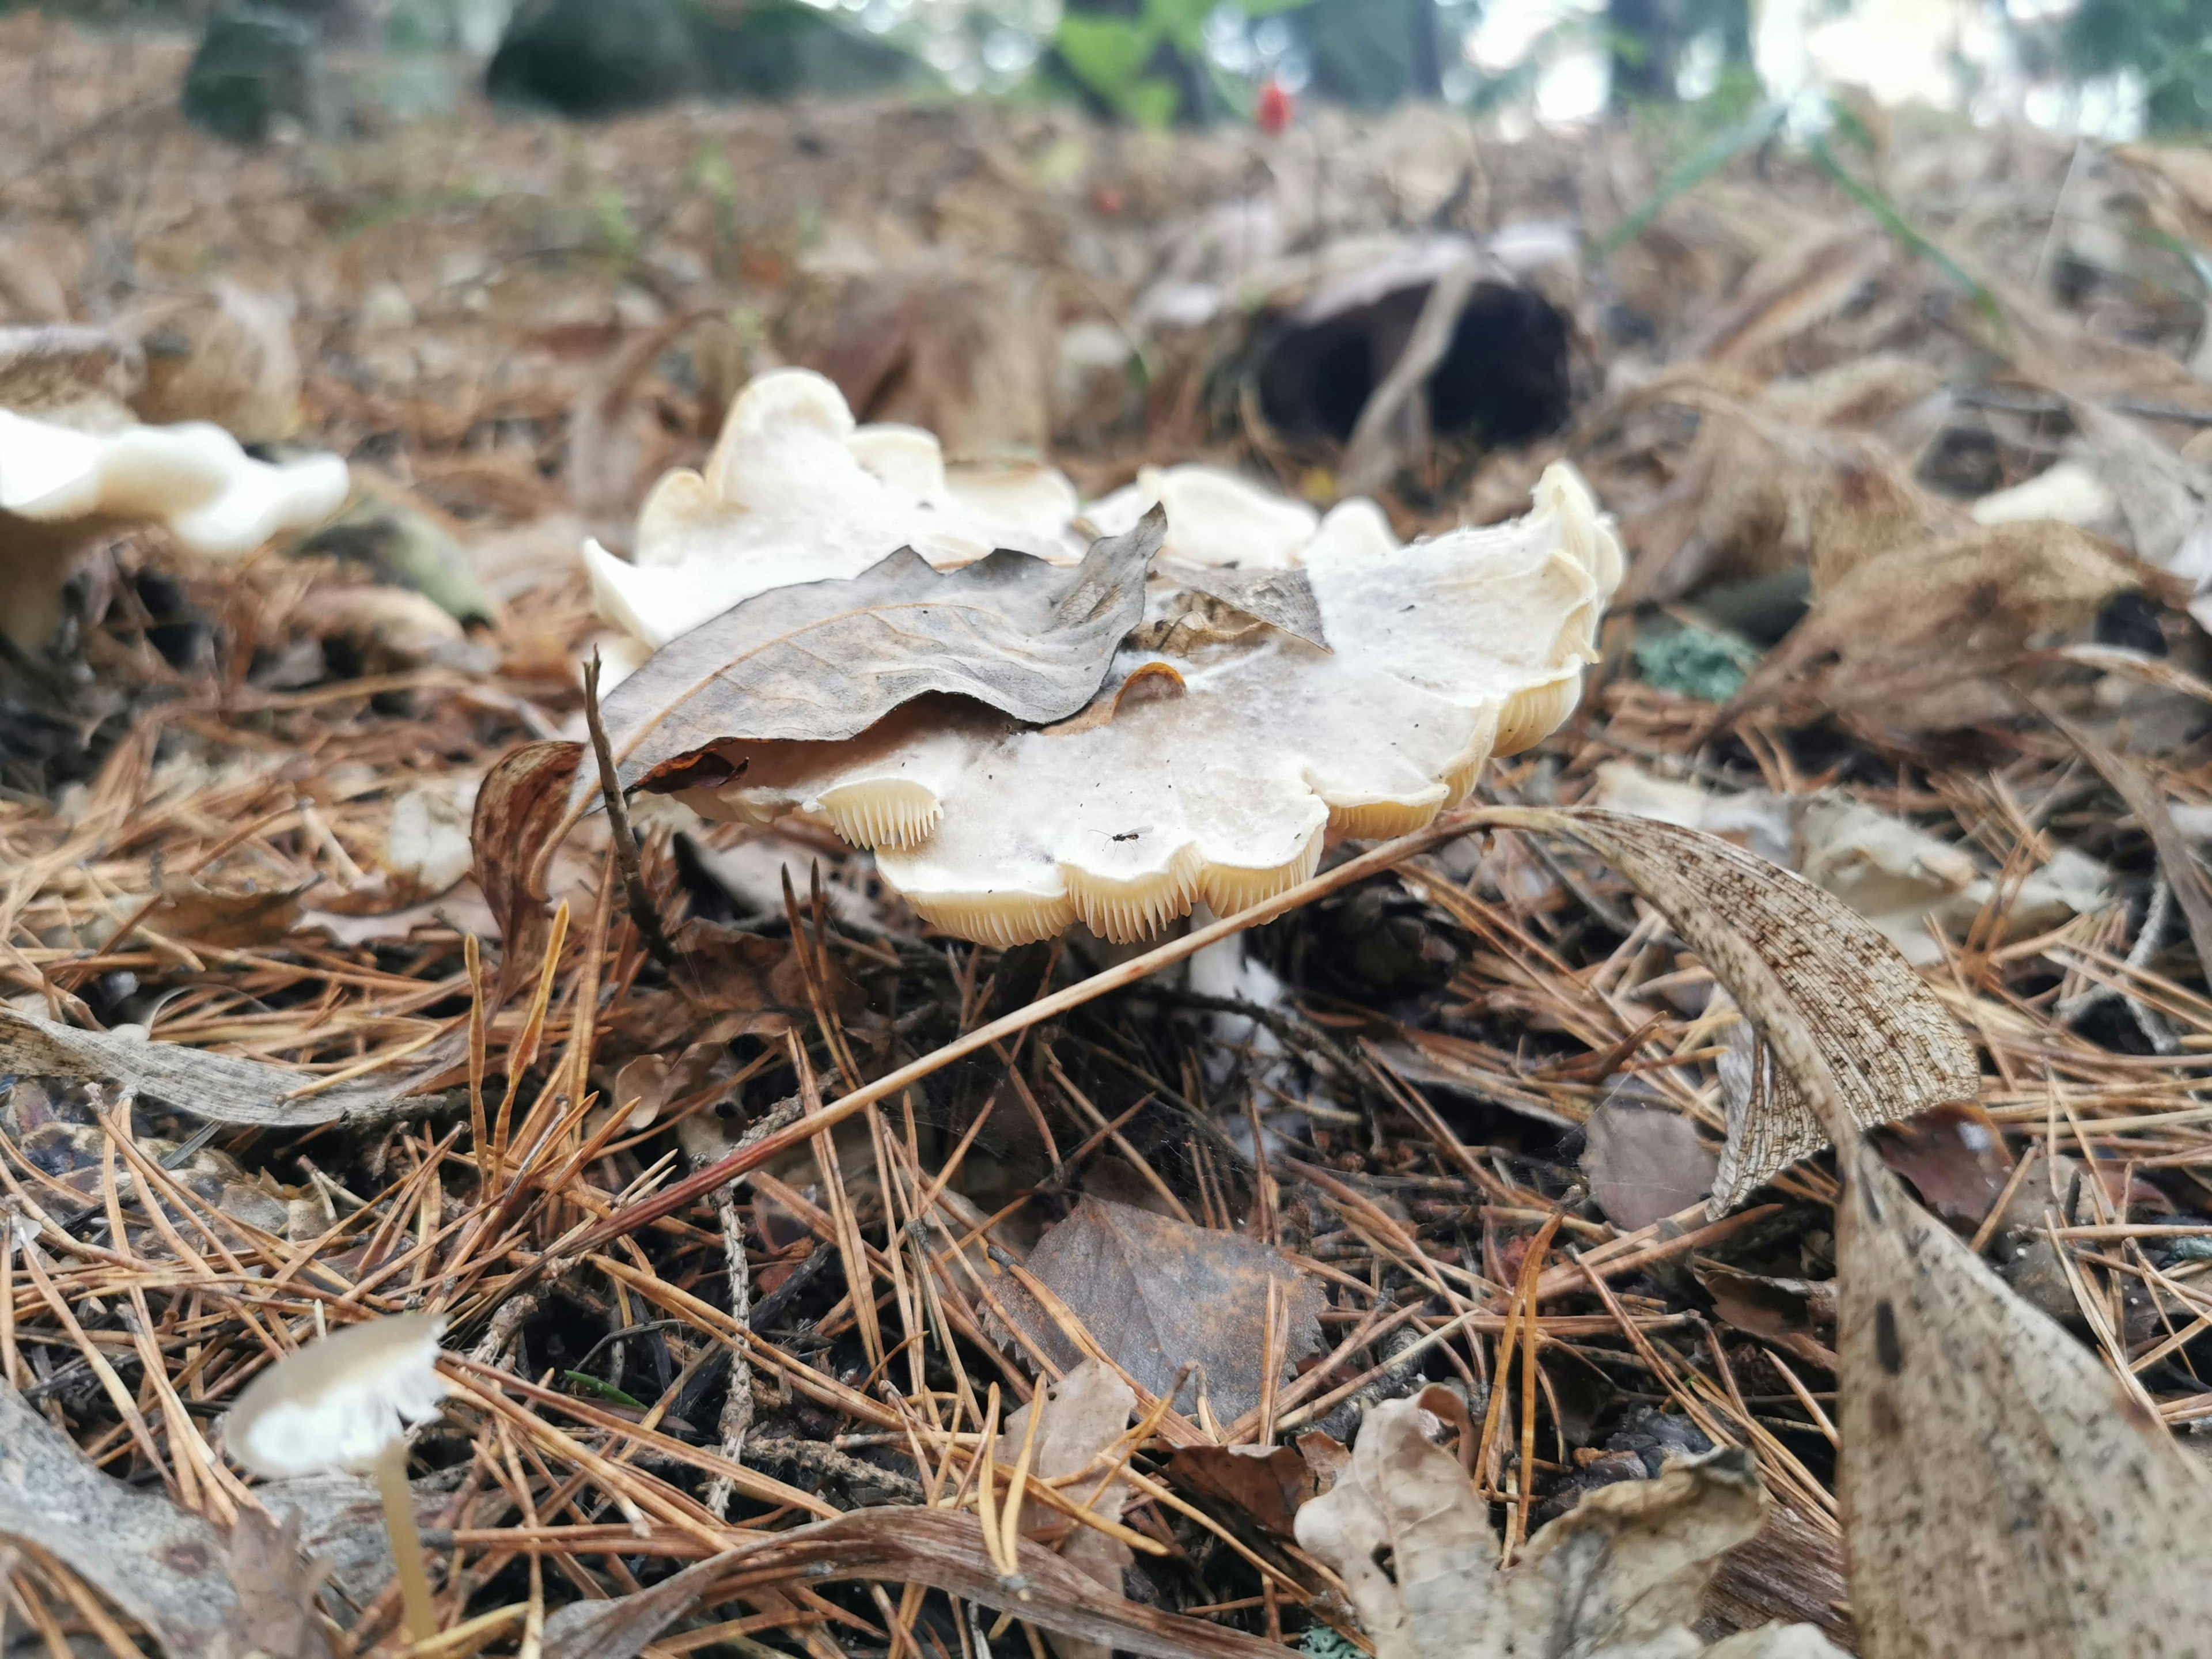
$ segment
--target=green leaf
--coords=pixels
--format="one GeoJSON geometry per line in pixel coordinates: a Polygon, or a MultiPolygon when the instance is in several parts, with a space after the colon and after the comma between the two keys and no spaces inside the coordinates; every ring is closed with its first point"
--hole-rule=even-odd
{"type": "Polygon", "coordinates": [[[1072,13],[1063,16],[1054,39],[1055,46],[1071,72],[1090,89],[1118,107],[1122,107],[1157,45],[1158,34],[1150,26],[1117,18],[1096,17],[1072,13]]]}
{"type": "Polygon", "coordinates": [[[1181,93],[1174,82],[1162,77],[1148,77],[1128,88],[1119,102],[1123,112],[1136,124],[1152,130],[1164,130],[1173,122],[1180,105],[1181,93]]]}

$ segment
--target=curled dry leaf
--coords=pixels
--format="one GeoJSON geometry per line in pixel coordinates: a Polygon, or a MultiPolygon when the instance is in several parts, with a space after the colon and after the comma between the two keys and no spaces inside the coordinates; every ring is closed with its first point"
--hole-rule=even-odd
{"type": "Polygon", "coordinates": [[[301,1558],[299,1516],[291,1515],[280,1527],[258,1509],[240,1508],[234,1522],[227,1557],[227,1571],[239,1600],[237,1626],[244,1639],[239,1645],[244,1652],[270,1656],[270,1659],[329,1659],[332,1650],[320,1620],[317,1597],[327,1572],[321,1564],[301,1558]]]}
{"type": "Polygon", "coordinates": [[[1694,434],[1673,462],[1671,476],[1644,504],[1625,515],[1623,534],[1635,557],[1623,598],[1632,602],[1678,599],[1711,582],[1759,577],[1805,566],[1830,580],[1870,555],[1950,524],[1956,514],[1918,486],[1905,460],[1870,432],[1831,429],[1813,421],[1838,412],[1802,402],[1793,407],[1774,393],[1698,365],[1664,376],[1622,397],[1608,410],[1608,428],[1619,435],[1593,459],[1601,476],[1665,443],[1668,429],[1686,416],[1695,421],[1694,434]]]}
{"type": "Polygon", "coordinates": [[[473,874],[503,940],[499,985],[501,1001],[519,986],[523,975],[536,970],[548,933],[544,899],[531,890],[533,853],[550,843],[577,775],[584,745],[558,739],[531,743],[508,751],[490,769],[477,792],[471,825],[473,874]]]}
{"type": "MultiPolygon", "coordinates": [[[[1346,1472],[1329,1492],[1297,1511],[1297,1542],[1341,1576],[1380,1659],[1644,1659],[1705,1652],[1689,1630],[1721,1554],[1759,1533],[1770,1504],[1747,1455],[1731,1449],[1668,1466],[1656,1480],[1623,1481],[1586,1494],[1574,1509],[1539,1532],[1513,1570],[1502,1573],[1487,1506],[1455,1458],[1426,1439],[1415,1400],[1388,1401],[1367,1413],[1346,1472]]],[[[1780,1626],[1742,1633],[1721,1650],[1731,1655],[1834,1655],[1838,1650],[1805,1626],[1780,1626]]]]}
{"type": "Polygon", "coordinates": [[[142,419],[153,423],[206,422],[220,426],[250,443],[289,439],[300,429],[302,366],[293,340],[290,317],[282,299],[220,280],[204,295],[160,301],[133,320],[146,363],[143,382],[131,396],[132,406],[142,419]]]}
{"type": "Polygon", "coordinates": [[[239,1056],[222,1054],[131,1035],[78,1030],[0,1006],[0,1072],[101,1080],[174,1110],[217,1123],[278,1128],[339,1122],[367,1127],[428,1109],[431,1102],[412,1097],[460,1057],[457,1042],[449,1036],[404,1064],[389,1066],[362,1080],[319,1088],[313,1075],[239,1056]]]}
{"type": "Polygon", "coordinates": [[[1295,1446],[1181,1446],[1170,1455],[1169,1479],[1185,1492],[1194,1492],[1233,1506],[1265,1530],[1283,1539],[1293,1538],[1297,1510],[1318,1494],[1321,1482],[1314,1468],[1295,1446]]]}
{"type": "Polygon", "coordinates": [[[69,1566],[155,1636],[173,1659],[229,1659],[255,1645],[240,1626],[240,1598],[223,1571],[225,1540],[206,1521],[154,1492],[139,1492],[100,1473],[70,1439],[33,1409],[13,1387],[0,1382],[0,1534],[24,1538],[59,1556],[69,1566]]]}
{"type": "MultiPolygon", "coordinates": [[[[1084,1325],[1100,1349],[1142,1388],[1157,1396],[1171,1389],[1186,1363],[1200,1366],[1215,1419],[1227,1424],[1259,1405],[1261,1394],[1269,1279],[1279,1285],[1275,1352],[1286,1364],[1321,1346],[1322,1288],[1271,1248],[1238,1234],[1212,1230],[1087,1196],[1067,1218],[1047,1231],[1028,1259],[1027,1268],[1084,1325]]],[[[1085,1356],[1044,1307],[1016,1284],[1001,1292],[1000,1301],[1027,1336],[1063,1370],[1076,1365],[1085,1356]]]]}
{"type": "MultiPolygon", "coordinates": [[[[1564,465],[1546,472],[1526,520],[1378,553],[1319,542],[1305,550],[1303,572],[1330,648],[1270,627],[1163,651],[1134,641],[1115,658],[1105,695],[1118,699],[1110,719],[1042,732],[979,712],[912,703],[848,745],[756,749],[746,775],[683,796],[708,816],[763,818],[798,808],[826,811],[847,837],[876,848],[880,872],[932,924],[965,937],[1006,945],[1048,937],[1077,921],[1117,941],[1146,937],[1201,900],[1224,915],[1263,902],[1313,872],[1327,836],[1383,836],[1416,829],[1465,793],[1485,760],[1525,748],[1554,728],[1575,706],[1600,615],[1619,574],[1619,547],[1580,480],[1564,465]],[[1136,670],[1157,662],[1173,670],[1182,694],[1121,706],[1117,689],[1136,670]]],[[[1178,590],[1153,595],[1148,615],[1175,606],[1178,590]]]]}
{"type": "Polygon", "coordinates": [[[2109,599],[2165,580],[2112,543],[2070,526],[2046,520],[1984,526],[1931,544],[1911,540],[1872,555],[1816,589],[1813,608],[1718,716],[1722,725],[1765,702],[1828,658],[1834,663],[1811,687],[1826,706],[1903,729],[1946,729],[2007,716],[2014,705],[1986,677],[2002,673],[2034,641],[2086,627],[2109,599]]]}
{"type": "MultiPolygon", "coordinates": [[[[617,688],[602,709],[623,787],[668,787],[743,778],[796,744],[805,752],[855,736],[903,705],[931,694],[957,695],[1019,720],[1042,723],[1075,714],[1097,690],[1118,643],[1142,616],[1146,578],[1164,523],[1153,514],[1127,536],[1103,539],[1073,568],[1007,550],[942,574],[911,550],[902,550],[848,580],[802,582],[761,592],[664,647],[617,688]]],[[[893,811],[882,827],[927,834],[893,811]]],[[[856,830],[867,824],[871,807],[847,806],[856,830]]],[[[571,815],[594,780],[572,790],[571,815]]]]}
{"type": "Polygon", "coordinates": [[[546,1618],[543,1636],[543,1659],[632,1659],[670,1624],[689,1613],[731,1570],[732,1559],[743,1552],[729,1552],[698,1562],[643,1589],[625,1595],[576,1601],[556,1609],[546,1618]]]}
{"type": "MultiPolygon", "coordinates": [[[[1717,837],[1662,822],[1591,809],[1494,808],[1482,813],[1486,821],[1572,836],[1608,862],[1661,910],[1731,993],[1753,964],[1825,1060],[1850,1121],[1865,1127],[1904,1118],[1942,1101],[1975,1097],[1979,1075],[1973,1053],[1943,1007],[1902,957],[1871,925],[1822,890],[1717,837]]],[[[1790,1076],[1761,1062],[1740,1111],[1733,1105],[1709,1210],[1717,1218],[1780,1170],[1823,1148],[1830,1133],[1790,1076]]],[[[1770,1015],[1737,999],[1762,1026],[1770,1015]]]]}

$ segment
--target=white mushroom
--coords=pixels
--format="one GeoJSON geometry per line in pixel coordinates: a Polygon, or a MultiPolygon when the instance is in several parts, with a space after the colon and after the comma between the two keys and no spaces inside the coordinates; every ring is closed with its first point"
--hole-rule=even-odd
{"type": "Polygon", "coordinates": [[[226,1443],[240,1463],[267,1479],[337,1471],[373,1475],[378,1485],[412,1640],[421,1641],[436,1634],[435,1619],[406,1475],[406,1426],[436,1416],[447,1389],[436,1369],[442,1316],[407,1314],[354,1324],[302,1347],[262,1372],[241,1395],[226,1420],[226,1443]]]}
{"type": "Polygon", "coordinates": [[[58,619],[60,586],[72,561],[102,534],[137,522],[162,523],[185,550],[208,556],[238,557],[280,532],[311,526],[341,507],[349,487],[344,462],[325,454],[274,466],[252,459],[221,428],[198,422],[170,427],[126,425],[110,430],[87,430],[0,409],[0,536],[8,550],[0,560],[0,630],[26,649],[43,645],[58,619]]]}
{"type": "MultiPolygon", "coordinates": [[[[1619,542],[1571,467],[1548,468],[1526,519],[1401,546],[1373,502],[1348,500],[1327,514],[1209,467],[1148,469],[1135,486],[1085,510],[1087,523],[1107,532],[1153,498],[1165,504],[1169,550],[1154,568],[1145,624],[1125,640],[1097,699],[1074,718],[1037,729],[956,697],[920,698],[843,742],[745,741],[740,775],[679,796],[703,816],[765,823],[792,811],[820,814],[849,842],[877,850],[879,872],[927,921],[950,933],[1005,945],[1049,936],[1077,921],[1113,940],[1142,939],[1202,902],[1224,915],[1262,902],[1313,873],[1327,841],[1405,833],[1463,796],[1485,760],[1535,744],[1572,711],[1605,605],[1622,574],[1619,542]],[[1277,626],[1256,595],[1267,585],[1297,599],[1277,626]]],[[[904,542],[941,568],[966,560],[940,533],[950,521],[902,507],[865,522],[823,481],[860,477],[879,507],[896,478],[913,502],[945,477],[932,440],[915,428],[854,429],[834,387],[787,372],[757,380],[739,398],[705,473],[673,473],[655,489],[639,525],[640,562],[622,582],[665,577],[669,589],[744,597],[788,583],[851,576],[904,542]]]]}

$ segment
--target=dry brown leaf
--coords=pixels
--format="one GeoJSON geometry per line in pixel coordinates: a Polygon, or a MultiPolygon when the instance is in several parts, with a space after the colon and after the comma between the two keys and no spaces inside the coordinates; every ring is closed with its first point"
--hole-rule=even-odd
{"type": "Polygon", "coordinates": [[[1026,1538],[1018,1544],[1018,1575],[1001,1577],[973,1514],[934,1508],[902,1506],[863,1509],[768,1536],[703,1562],[632,1597],[577,1603],[547,1620],[546,1659],[613,1659],[635,1651],[690,1607],[714,1596],[715,1577],[745,1574],[756,1598],[779,1577],[811,1583],[860,1578],[925,1585],[1017,1616],[1045,1631],[1154,1659],[1281,1659],[1282,1649],[1242,1632],[1133,1602],[1026,1538]]]}
{"type": "Polygon", "coordinates": [[[1251,617],[1322,648],[1328,649],[1320,606],[1310,578],[1297,569],[1244,571],[1162,559],[1156,568],[1187,589],[1211,597],[1251,617]]]}
{"type": "Polygon", "coordinates": [[[227,1553],[222,1535],[204,1520],[154,1492],[138,1491],[104,1474],[12,1387],[0,1382],[0,1534],[25,1538],[58,1556],[76,1572],[157,1637],[171,1659],[229,1659],[250,1650],[253,1643],[240,1626],[240,1597],[222,1568],[227,1553]]]}
{"type": "Polygon", "coordinates": [[[2049,520],[1987,526],[1929,544],[1915,540],[1893,546],[1850,568],[1833,584],[1817,586],[1812,610],[1717,718],[1721,725],[1771,700],[1788,684],[1831,658],[1833,665],[1813,678],[1811,690],[1828,707],[1903,729],[1944,729],[2002,717],[2012,710],[2008,697],[1986,682],[2016,662],[2033,641],[2087,626],[2111,598],[2165,580],[2112,543],[2069,526],[2049,520]]]}
{"type": "Polygon", "coordinates": [[[543,890],[532,891],[532,854],[552,836],[579,769],[584,745],[568,740],[544,740],[512,749],[493,765],[478,790],[472,813],[471,840],[476,882],[496,923],[503,945],[500,974],[500,1000],[516,989],[525,974],[536,972],[548,932],[543,890]]]}
{"type": "MultiPolygon", "coordinates": [[[[328,1659],[332,1651],[316,1601],[327,1570],[301,1559],[299,1539],[301,1524],[295,1513],[280,1527],[258,1509],[240,1508],[234,1525],[227,1554],[227,1570],[240,1601],[237,1622],[243,1650],[274,1659],[328,1659]]],[[[381,1533],[372,1518],[368,1525],[381,1533]]]]}
{"type": "MultiPolygon", "coordinates": [[[[707,781],[686,760],[713,750],[721,780],[746,774],[755,744],[830,744],[853,738],[903,705],[931,694],[959,696],[1022,720],[1043,723],[1074,714],[1099,688],[1116,646],[1142,615],[1146,576],[1164,529],[1164,515],[1153,514],[1127,536],[1098,540],[1081,564],[1071,568],[1006,550],[942,575],[910,549],[896,552],[854,578],[771,588],[665,646],[609,696],[603,711],[623,787],[693,787],[707,781]]],[[[571,820],[597,780],[571,787],[571,820]]]]}
{"type": "Polygon", "coordinates": [[[1008,447],[1040,450],[1050,441],[1050,369],[1055,357],[1048,295],[1030,273],[1009,266],[962,271],[935,266],[925,258],[905,260],[898,270],[856,277],[844,284],[830,314],[799,325],[792,359],[817,368],[835,382],[859,417],[871,422],[902,422],[935,433],[952,455],[974,456],[1008,447]]]}
{"type": "Polygon", "coordinates": [[[1320,1493],[1319,1478],[1305,1456],[1295,1446],[1200,1446],[1178,1447],[1171,1455],[1168,1471],[1170,1480],[1182,1490],[1211,1498],[1242,1511],[1264,1530],[1285,1539],[1293,1538],[1297,1510],[1320,1493]]]}
{"type": "MultiPolygon", "coordinates": [[[[1485,1503],[1456,1459],[1425,1438],[1415,1400],[1385,1401],[1365,1416],[1346,1472],[1329,1492],[1297,1511],[1297,1541],[1342,1577],[1379,1659],[1651,1659],[1703,1652],[1689,1629],[1721,1555],[1759,1534],[1770,1504],[1748,1455],[1733,1449],[1668,1466],[1656,1480],[1624,1481],[1587,1493],[1575,1508],[1540,1531],[1511,1571],[1498,1571],[1498,1547],[1485,1503]]],[[[1835,1654],[1816,1632],[1785,1626],[1743,1633],[1723,1650],[1730,1655],[1835,1654]]]]}
{"type": "MultiPolygon", "coordinates": [[[[1904,1118],[1945,1100],[1975,1097],[1979,1083],[1976,1058],[1947,1012],[1907,963],[1871,925],[1822,890],[1715,836],[1653,820],[1589,809],[1495,808],[1483,813],[1487,821],[1571,836],[1607,860],[1664,914],[1724,986],[1735,991],[1740,964],[1756,964],[1826,1060],[1852,1120],[1865,1127],[1904,1118]]],[[[1826,1146],[1829,1132],[1790,1078],[1767,1066],[1740,1111],[1732,1103],[1729,1129],[1709,1208],[1717,1218],[1780,1170],[1826,1146]]],[[[1763,1025],[1767,1016],[1744,1005],[1763,1025]]]]}
{"type": "Polygon", "coordinates": [[[1716,1315],[1729,1327],[1774,1342],[1788,1352],[1832,1372],[1838,1366],[1837,1356],[1814,1334],[1815,1323],[1833,1326],[1837,1293],[1834,1282],[1759,1275],[1694,1257],[1691,1271],[1701,1288],[1714,1300],[1716,1315]]]}
{"type": "Polygon", "coordinates": [[[1997,1125],[1977,1103],[1961,1101],[1942,1103],[1907,1121],[1887,1127],[1875,1137],[1876,1148],[1887,1166],[1909,1182],[1928,1209],[1953,1224],[1973,1228],[1985,1218],[2006,1187],[2015,1164],[1997,1125]]]}
{"type": "Polygon", "coordinates": [[[1640,1229],[1681,1210],[1711,1192],[1718,1162],[1715,1148],[1698,1134],[1695,1124],[1678,1113],[1610,1101],[1594,1112],[1585,1125],[1586,1147],[1580,1164],[1592,1196],[1611,1223],[1626,1231],[1640,1229]]]}
{"type": "MultiPolygon", "coordinates": [[[[1268,1279],[1279,1285],[1278,1352],[1285,1365],[1320,1347],[1321,1286],[1268,1246],[1238,1234],[1211,1230],[1087,1196],[1066,1218],[1046,1232],[1027,1260],[1028,1269],[1080,1321],[1101,1351],[1148,1393],[1168,1393],[1185,1364],[1199,1365],[1216,1421],[1230,1423],[1260,1404],[1268,1279]]],[[[1000,1297],[1008,1311],[1042,1352],[1066,1370],[1085,1357],[1043,1307],[1018,1286],[1000,1297]]]]}
{"type": "Polygon", "coordinates": [[[132,1035],[75,1029],[0,1006],[0,1070],[35,1076],[63,1076],[114,1083],[128,1093],[213,1122],[271,1127],[297,1127],[342,1121],[364,1127],[429,1109],[433,1102],[413,1097],[414,1091],[450,1067],[459,1054],[456,1033],[440,1039],[431,1048],[362,1080],[319,1088],[315,1075],[238,1056],[222,1054],[132,1035]]]}
{"type": "Polygon", "coordinates": [[[2176,825],[2161,792],[2139,769],[2042,699],[2029,697],[2030,703],[2065,737],[2124,801],[2154,844],[2159,863],[2183,909],[2202,974],[2212,982],[2212,884],[2176,825]]]}

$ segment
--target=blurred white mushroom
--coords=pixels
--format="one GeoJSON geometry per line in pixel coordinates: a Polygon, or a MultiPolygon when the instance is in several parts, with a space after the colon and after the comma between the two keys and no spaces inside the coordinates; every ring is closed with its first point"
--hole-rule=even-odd
{"type": "Polygon", "coordinates": [[[87,430],[0,409],[0,537],[9,547],[0,563],[0,630],[25,649],[42,646],[59,618],[60,590],[71,563],[102,535],[140,521],[162,524],[184,549],[206,556],[234,557],[249,551],[280,532],[307,527],[337,510],[349,493],[345,463],[325,454],[273,466],[252,459],[221,428],[198,422],[172,427],[125,425],[109,431],[87,430]]]}
{"type": "Polygon", "coordinates": [[[406,1427],[436,1416],[447,1388],[436,1370],[442,1316],[407,1314],[354,1324],[302,1347],[263,1372],[241,1395],[226,1420],[226,1443],[240,1463],[266,1479],[338,1471],[374,1476],[379,1487],[411,1639],[419,1642],[436,1634],[435,1617],[406,1476],[406,1427]]]}

